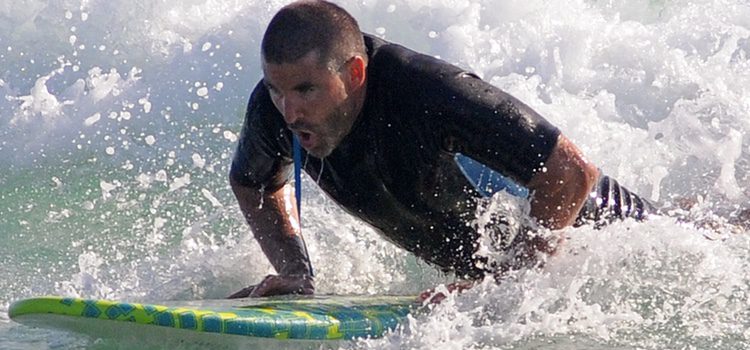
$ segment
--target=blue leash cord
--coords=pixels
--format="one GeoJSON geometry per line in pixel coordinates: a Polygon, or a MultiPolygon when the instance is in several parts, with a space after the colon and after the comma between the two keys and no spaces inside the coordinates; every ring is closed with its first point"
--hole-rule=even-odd
{"type": "Polygon", "coordinates": [[[301,178],[302,166],[302,153],[301,146],[296,136],[293,136],[293,156],[294,166],[295,188],[295,194],[297,205],[297,210],[300,229],[300,233],[299,237],[302,243],[303,250],[308,260],[308,267],[311,276],[314,276],[313,268],[310,259],[304,239],[301,233],[302,220],[301,211],[301,206],[302,184],[301,178]]]}

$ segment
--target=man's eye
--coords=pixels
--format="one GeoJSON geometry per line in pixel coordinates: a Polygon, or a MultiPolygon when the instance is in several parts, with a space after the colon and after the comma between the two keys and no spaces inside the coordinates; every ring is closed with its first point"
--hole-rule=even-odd
{"type": "Polygon", "coordinates": [[[298,86],[296,90],[300,93],[303,94],[309,93],[315,91],[316,89],[314,85],[312,84],[303,84],[305,85],[298,86]]]}

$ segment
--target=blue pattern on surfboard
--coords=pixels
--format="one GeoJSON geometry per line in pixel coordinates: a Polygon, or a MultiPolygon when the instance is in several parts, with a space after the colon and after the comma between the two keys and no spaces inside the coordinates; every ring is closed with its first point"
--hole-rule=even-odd
{"type": "Polygon", "coordinates": [[[338,298],[281,299],[258,303],[241,307],[176,307],[86,299],[55,297],[42,297],[23,300],[12,304],[9,313],[12,318],[32,314],[43,316],[53,314],[74,317],[82,317],[160,326],[203,332],[232,334],[255,337],[286,339],[328,340],[380,337],[394,329],[420,306],[413,297],[386,297],[338,298]]]}

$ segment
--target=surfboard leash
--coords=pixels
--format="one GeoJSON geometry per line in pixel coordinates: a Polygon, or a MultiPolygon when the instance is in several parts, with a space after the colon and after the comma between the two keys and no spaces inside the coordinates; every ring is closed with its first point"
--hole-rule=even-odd
{"type": "Polygon", "coordinates": [[[304,252],[308,260],[308,267],[311,276],[314,276],[313,268],[311,262],[311,261],[303,235],[301,234],[302,228],[301,203],[302,187],[301,175],[302,169],[302,153],[301,146],[297,137],[293,134],[293,157],[294,165],[295,187],[295,195],[297,203],[297,208],[300,230],[300,234],[299,236],[301,240],[304,252]]]}

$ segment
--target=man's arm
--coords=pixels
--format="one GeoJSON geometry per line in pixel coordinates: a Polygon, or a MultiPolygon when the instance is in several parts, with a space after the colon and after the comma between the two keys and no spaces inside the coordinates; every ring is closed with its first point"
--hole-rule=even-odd
{"type": "Polygon", "coordinates": [[[580,150],[564,135],[560,135],[542,170],[538,171],[531,179],[527,187],[534,193],[531,202],[531,215],[537,219],[542,225],[551,229],[558,229],[572,225],[587,198],[599,175],[598,169],[584,158],[580,150]]]}
{"type": "Polygon", "coordinates": [[[287,294],[311,294],[315,291],[309,263],[309,258],[306,254],[300,234],[300,227],[296,209],[296,203],[291,186],[286,185],[273,192],[259,190],[251,187],[243,186],[230,177],[230,183],[244,217],[252,230],[263,251],[279,275],[269,275],[260,284],[246,288],[230,296],[230,298],[253,297],[287,294]]]}

